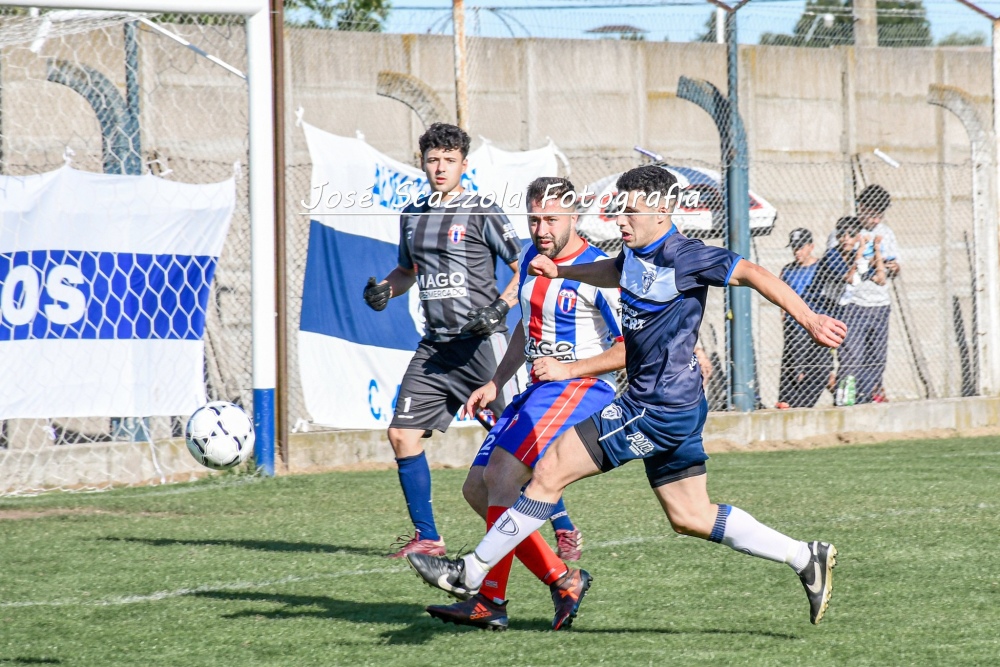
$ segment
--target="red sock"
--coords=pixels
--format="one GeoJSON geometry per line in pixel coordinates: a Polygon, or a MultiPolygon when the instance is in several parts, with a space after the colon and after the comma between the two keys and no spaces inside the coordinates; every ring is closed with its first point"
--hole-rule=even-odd
{"type": "Polygon", "coordinates": [[[539,531],[535,531],[515,549],[514,554],[537,578],[547,585],[551,585],[568,571],[567,567],[551,548],[539,531]]]}
{"type": "MultiPolygon", "coordinates": [[[[538,531],[535,531],[510,554],[506,556],[495,566],[491,569],[482,585],[483,594],[498,600],[506,600],[506,590],[514,555],[538,578],[547,585],[551,585],[569,570],[558,557],[538,531]]],[[[489,530],[507,508],[499,506],[489,506],[487,514],[487,525],[489,530]]]]}
{"type": "MultiPolygon", "coordinates": [[[[511,552],[489,571],[481,587],[481,593],[497,601],[506,600],[506,589],[514,556],[511,552]]],[[[507,508],[500,506],[489,506],[487,514],[487,530],[491,529],[495,522],[507,508]]]]}

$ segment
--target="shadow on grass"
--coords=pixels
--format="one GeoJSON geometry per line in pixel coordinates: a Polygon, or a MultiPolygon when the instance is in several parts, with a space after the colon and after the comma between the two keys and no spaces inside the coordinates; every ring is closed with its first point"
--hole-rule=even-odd
{"type": "Polygon", "coordinates": [[[389,550],[379,550],[371,548],[306,542],[269,541],[265,540],[208,540],[155,538],[101,537],[100,540],[108,541],[137,543],[153,546],[226,546],[258,551],[341,554],[346,554],[362,556],[384,556],[389,550]]]}
{"type": "MultiPolygon", "coordinates": [[[[322,596],[272,594],[248,592],[206,591],[191,594],[197,597],[243,602],[260,602],[284,605],[280,608],[263,611],[248,610],[224,615],[225,618],[262,618],[277,620],[300,618],[339,619],[361,624],[382,624],[406,627],[387,629],[379,634],[389,644],[401,644],[410,645],[427,643],[435,634],[456,632],[454,626],[448,628],[426,615],[422,606],[414,604],[383,602],[362,602],[343,600],[322,596]]],[[[471,628],[462,628],[467,631],[477,631],[471,628]]]]}
{"type": "MultiPolygon", "coordinates": [[[[784,640],[800,640],[799,636],[785,633],[756,630],[745,630],[706,628],[688,629],[664,627],[607,628],[597,627],[580,627],[576,624],[566,632],[581,634],[601,635],[606,634],[654,634],[677,635],[725,635],[765,637],[784,640]]],[[[533,632],[551,632],[551,622],[543,619],[528,619],[511,621],[510,630],[533,632]]]]}
{"type": "Polygon", "coordinates": [[[0,657],[0,664],[30,665],[39,664],[61,664],[61,660],[50,658],[21,657],[5,658],[0,657]]]}
{"type": "MultiPolygon", "coordinates": [[[[457,632],[481,632],[473,628],[445,624],[426,615],[423,607],[414,604],[341,600],[324,596],[272,594],[249,592],[206,591],[191,594],[198,597],[229,601],[260,602],[283,605],[281,608],[264,611],[249,610],[225,615],[225,618],[264,618],[274,620],[300,618],[339,619],[361,624],[385,624],[405,627],[388,629],[379,634],[389,644],[422,644],[430,641],[435,634],[453,634],[457,632]]],[[[741,630],[708,628],[684,629],[661,627],[616,628],[582,627],[576,625],[567,632],[588,635],[626,635],[630,634],[691,635],[723,635],[764,637],[782,640],[799,640],[797,635],[759,630],[741,630]]],[[[517,631],[552,633],[550,621],[541,619],[514,620],[509,629],[517,631]]]]}

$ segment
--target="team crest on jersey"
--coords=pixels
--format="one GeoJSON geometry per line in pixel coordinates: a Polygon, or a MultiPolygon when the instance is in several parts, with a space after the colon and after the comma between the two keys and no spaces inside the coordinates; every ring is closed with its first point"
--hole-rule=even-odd
{"type": "Polygon", "coordinates": [[[462,241],[466,234],[466,226],[459,224],[454,224],[449,229],[449,238],[452,243],[456,244],[462,241]]]}
{"type": "Polygon", "coordinates": [[[606,407],[601,413],[601,418],[609,420],[617,420],[621,419],[623,413],[621,407],[613,402],[606,407]]]}
{"type": "Polygon", "coordinates": [[[642,289],[643,293],[647,293],[651,288],[656,276],[655,270],[649,269],[643,273],[641,277],[642,281],[642,289]]]}
{"type": "Polygon", "coordinates": [[[576,290],[565,288],[559,291],[557,301],[558,306],[561,311],[565,313],[571,312],[574,310],[578,296],[576,290]]]}

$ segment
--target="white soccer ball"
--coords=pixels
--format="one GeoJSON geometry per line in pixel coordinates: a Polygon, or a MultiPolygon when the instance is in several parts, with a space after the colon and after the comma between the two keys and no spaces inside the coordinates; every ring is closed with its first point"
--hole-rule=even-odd
{"type": "Polygon", "coordinates": [[[194,412],[188,420],[185,431],[186,444],[193,457],[200,463],[212,469],[228,469],[246,461],[253,450],[255,437],[252,421],[245,411],[235,404],[223,401],[216,401],[208,403],[194,412]]]}

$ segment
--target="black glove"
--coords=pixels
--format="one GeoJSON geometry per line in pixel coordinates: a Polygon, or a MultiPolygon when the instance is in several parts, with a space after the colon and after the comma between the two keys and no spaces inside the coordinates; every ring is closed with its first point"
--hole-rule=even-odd
{"type": "Polygon", "coordinates": [[[462,327],[460,334],[470,333],[478,336],[489,336],[504,322],[506,316],[510,309],[509,305],[502,299],[498,299],[488,306],[471,310],[468,314],[470,320],[462,327]]]}
{"type": "Polygon", "coordinates": [[[377,311],[381,311],[385,309],[389,301],[391,294],[391,287],[387,282],[382,284],[377,284],[375,277],[370,277],[366,285],[364,292],[364,299],[368,306],[377,311]]]}

